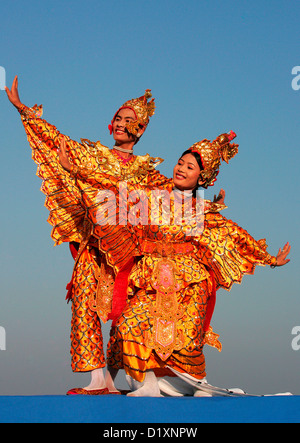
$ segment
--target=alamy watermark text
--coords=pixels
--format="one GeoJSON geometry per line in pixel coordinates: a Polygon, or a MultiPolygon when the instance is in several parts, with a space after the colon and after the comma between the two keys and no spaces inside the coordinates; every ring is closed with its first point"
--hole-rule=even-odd
{"type": "Polygon", "coordinates": [[[294,326],[292,330],[292,335],[295,336],[292,341],[291,345],[293,350],[295,351],[299,351],[300,349],[300,326],[294,326]]]}

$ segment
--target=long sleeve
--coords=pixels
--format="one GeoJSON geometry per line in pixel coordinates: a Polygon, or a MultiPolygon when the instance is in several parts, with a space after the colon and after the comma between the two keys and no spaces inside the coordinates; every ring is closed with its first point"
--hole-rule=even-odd
{"type": "MultiPolygon", "coordinates": [[[[37,176],[41,177],[42,183],[41,190],[46,196],[45,205],[50,213],[48,221],[53,227],[51,235],[56,244],[73,241],[80,242],[87,228],[88,221],[85,217],[85,211],[81,203],[80,193],[75,184],[75,180],[61,166],[58,158],[57,149],[60,144],[61,134],[55,127],[41,118],[42,112],[42,107],[37,107],[29,108],[24,106],[20,109],[21,119],[24,126],[28,141],[32,150],[32,157],[37,166],[37,176]]],[[[87,164],[89,159],[83,147],[78,143],[66,137],[68,154],[74,163],[87,164]]]]}
{"type": "Polygon", "coordinates": [[[257,241],[245,230],[232,221],[227,219],[218,213],[207,213],[205,216],[204,229],[202,235],[193,239],[197,258],[209,267],[214,272],[216,280],[217,287],[222,287],[229,290],[233,283],[241,283],[244,274],[253,274],[257,265],[271,265],[276,263],[276,257],[271,256],[267,251],[266,239],[262,239],[257,241]]]}

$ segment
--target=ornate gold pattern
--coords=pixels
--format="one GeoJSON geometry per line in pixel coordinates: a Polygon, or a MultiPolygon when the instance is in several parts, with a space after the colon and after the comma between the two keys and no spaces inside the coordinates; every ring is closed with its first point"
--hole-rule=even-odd
{"type": "Polygon", "coordinates": [[[243,276],[253,274],[257,265],[271,265],[276,263],[276,257],[271,256],[267,251],[266,239],[262,239],[257,241],[245,230],[232,221],[224,217],[220,214],[211,212],[206,214],[205,219],[204,229],[201,236],[196,236],[191,240],[195,247],[195,257],[202,263],[211,268],[215,276],[217,288],[222,287],[229,291],[234,283],[241,283],[243,276]]]}
{"type": "Polygon", "coordinates": [[[171,257],[175,254],[187,254],[193,252],[194,248],[191,243],[183,242],[177,242],[153,241],[145,239],[141,246],[141,250],[142,254],[157,254],[163,257],[171,257]]]}
{"type": "Polygon", "coordinates": [[[90,299],[91,294],[95,293],[97,289],[97,281],[95,277],[97,266],[88,248],[85,248],[80,256],[73,273],[72,298],[72,306],[71,335],[71,356],[72,360],[71,364],[73,372],[86,372],[105,367],[105,358],[103,350],[103,339],[101,327],[101,323],[97,314],[89,309],[90,299]]]}
{"type": "Polygon", "coordinates": [[[43,107],[42,105],[38,106],[36,103],[32,108],[28,108],[27,106],[23,105],[19,108],[19,111],[22,116],[27,119],[32,118],[41,118],[43,114],[43,107]]]}
{"type": "MultiPolygon", "coordinates": [[[[217,286],[229,289],[233,283],[240,283],[244,274],[253,273],[256,264],[273,263],[276,258],[267,254],[265,240],[255,241],[246,231],[220,215],[206,211],[204,232],[199,237],[189,238],[185,226],[147,226],[147,238],[158,244],[155,253],[143,257],[131,273],[128,304],[116,325],[117,334],[113,338],[108,356],[116,362],[117,367],[124,365],[127,371],[141,381],[147,369],[165,367],[166,363],[201,378],[205,376],[205,360],[203,354],[203,328],[210,289],[208,267],[214,271],[217,286]],[[175,248],[161,245],[163,241],[168,243],[173,239],[178,242],[192,243],[195,251],[177,254],[182,245],[175,248]],[[147,337],[149,347],[144,346],[144,336],[147,337]],[[161,257],[169,253],[168,259],[161,257]]],[[[52,235],[56,242],[71,241],[81,243],[78,259],[73,275],[72,302],[72,367],[75,372],[89,371],[105,366],[101,325],[97,314],[90,309],[91,299],[89,294],[98,292],[99,300],[107,295],[105,313],[109,309],[110,281],[98,275],[98,269],[87,244],[90,232],[84,221],[87,213],[96,231],[94,216],[98,189],[97,185],[111,188],[121,180],[134,178],[131,183],[133,189],[139,182],[135,177],[141,177],[142,185],[165,182],[153,168],[162,161],[149,156],[135,157],[125,165],[121,164],[111,151],[99,142],[95,143],[83,141],[83,145],[67,139],[68,153],[75,166],[82,166],[78,173],[91,166],[96,172],[79,191],[73,178],[64,172],[57,159],[57,149],[60,143],[60,135],[55,127],[38,118],[38,110],[29,111],[24,108],[21,112],[28,139],[33,150],[33,159],[38,165],[38,174],[43,180],[42,190],[47,195],[46,204],[50,211],[49,221],[54,227],[52,235]],[[88,195],[89,206],[84,208],[81,204],[84,195],[88,195]],[[107,177],[103,178],[103,171],[107,171],[107,177]],[[96,185],[95,192],[91,189],[96,185]]],[[[136,240],[128,229],[125,234],[112,229],[98,231],[102,251],[111,257],[111,265],[127,262],[130,255],[134,255],[136,240]]],[[[217,159],[203,155],[207,176],[206,185],[213,184],[220,160],[228,161],[237,151],[237,145],[229,146],[230,135],[217,141],[217,159]],[[212,163],[212,177],[207,173],[212,163]]],[[[209,330],[205,337],[205,343],[218,344],[218,336],[209,330]]],[[[211,142],[205,140],[204,151],[211,142]]],[[[97,310],[97,299],[92,306],[97,310]]]]}
{"type": "Polygon", "coordinates": [[[226,163],[238,153],[238,145],[229,142],[236,137],[236,134],[232,131],[228,134],[222,134],[219,136],[212,142],[206,139],[196,143],[188,149],[193,152],[197,152],[201,157],[202,162],[204,170],[199,174],[204,182],[203,187],[206,188],[213,185],[219,172],[219,168],[222,160],[226,162],[226,163]]]}
{"type": "MultiPolygon", "coordinates": [[[[156,157],[152,157],[148,154],[141,156],[132,156],[131,161],[124,164],[120,162],[117,156],[107,147],[98,142],[92,142],[87,139],[81,139],[82,144],[90,156],[94,157],[101,172],[109,174],[122,180],[133,179],[131,178],[146,176],[149,172],[154,171],[157,166],[163,162],[163,159],[156,157]]],[[[90,172],[95,172],[95,169],[92,169],[92,164],[85,163],[81,164],[82,168],[76,171],[80,175],[83,171],[83,176],[87,175],[90,172]]]]}
{"type": "Polygon", "coordinates": [[[174,350],[179,350],[183,348],[185,344],[183,332],[177,329],[177,322],[184,314],[183,306],[179,305],[177,301],[177,291],[181,288],[177,281],[177,277],[178,271],[174,262],[166,258],[162,258],[156,265],[151,278],[153,288],[156,290],[156,300],[155,305],[149,308],[150,313],[153,317],[153,329],[145,337],[145,345],[150,348],[155,350],[157,354],[163,361],[167,360],[174,350]]]}
{"type": "Polygon", "coordinates": [[[125,125],[127,129],[131,134],[137,135],[141,125],[143,127],[147,126],[149,122],[149,118],[154,115],[155,109],[154,98],[148,103],[148,99],[152,97],[151,90],[147,89],[144,95],[138,98],[129,100],[123,104],[119,110],[123,108],[128,108],[133,109],[136,115],[136,120],[125,125]]]}
{"type": "Polygon", "coordinates": [[[95,276],[98,282],[97,287],[96,293],[91,293],[89,300],[89,306],[92,311],[97,312],[98,316],[102,321],[106,322],[110,313],[112,309],[112,304],[114,285],[114,276],[106,271],[103,261],[100,266],[96,271],[95,276]]]}
{"type": "Polygon", "coordinates": [[[218,340],[220,336],[216,333],[214,333],[212,328],[211,325],[206,333],[205,331],[203,342],[204,346],[205,344],[215,348],[216,348],[220,353],[222,349],[222,345],[220,341],[218,340]]]}

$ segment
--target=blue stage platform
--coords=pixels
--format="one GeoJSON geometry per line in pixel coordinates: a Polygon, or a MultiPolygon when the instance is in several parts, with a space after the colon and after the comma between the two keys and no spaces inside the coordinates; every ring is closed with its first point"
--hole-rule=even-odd
{"type": "Polygon", "coordinates": [[[300,396],[283,396],[261,397],[231,398],[218,397],[210,398],[194,398],[190,397],[176,398],[131,398],[124,396],[36,396],[0,396],[0,423],[113,423],[168,424],[207,423],[300,423],[300,396]]]}

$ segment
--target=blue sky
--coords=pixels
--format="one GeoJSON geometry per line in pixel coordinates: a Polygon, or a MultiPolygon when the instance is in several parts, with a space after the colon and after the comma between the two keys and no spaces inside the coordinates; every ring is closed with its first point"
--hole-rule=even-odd
{"type": "MultiPolygon", "coordinates": [[[[44,104],[44,117],[73,139],[88,138],[112,147],[113,141],[106,128],[119,105],[128,99],[142,95],[147,88],[151,88],[158,108],[145,134],[136,148],[136,153],[163,157],[165,161],[160,170],[168,176],[182,151],[203,138],[213,139],[222,132],[233,130],[238,134],[239,153],[228,165],[224,164],[214,188],[207,191],[206,197],[211,198],[221,188],[226,189],[227,217],[237,222],[256,238],[267,238],[270,253],[275,254],[288,240],[292,244],[291,263],[280,269],[258,268],[254,276],[245,277],[242,284],[234,287],[230,293],[219,291],[213,325],[223,341],[223,351],[206,350],[209,383],[227,387],[239,386],[253,393],[271,393],[288,390],[300,395],[299,373],[300,353],[291,349],[293,327],[300,324],[299,273],[299,118],[300,92],[292,88],[292,68],[300,65],[299,2],[275,0],[245,1],[164,0],[147,2],[133,0],[113,2],[101,1],[16,1],[3,3],[1,10],[1,47],[0,66],[5,67],[7,86],[18,73],[21,99],[27,105],[44,104]]],[[[6,330],[7,350],[0,352],[0,395],[64,394],[67,389],[87,384],[87,377],[71,374],[69,352],[70,306],[65,303],[65,287],[71,277],[73,263],[66,246],[53,248],[40,182],[18,114],[8,102],[5,93],[0,90],[0,119],[2,160],[1,187],[1,259],[0,326],[6,330]]],[[[108,325],[103,334],[108,337],[108,325]]]]}

